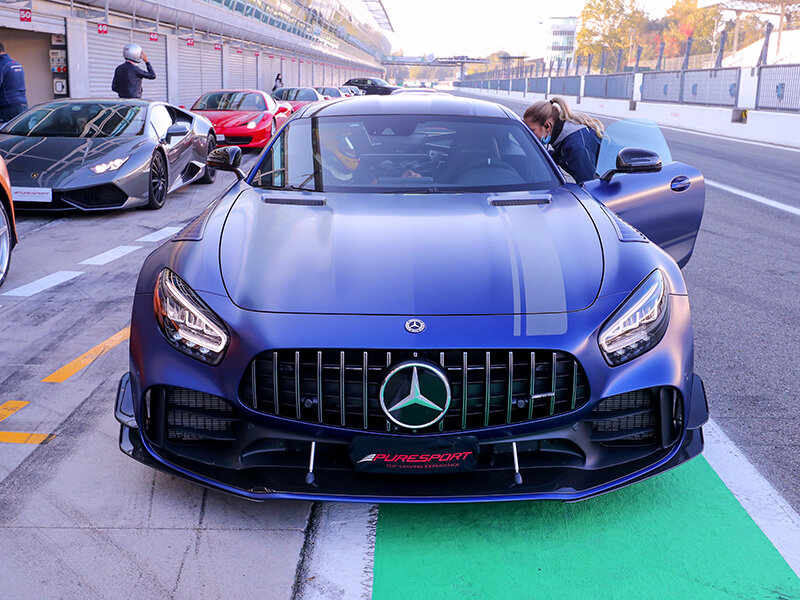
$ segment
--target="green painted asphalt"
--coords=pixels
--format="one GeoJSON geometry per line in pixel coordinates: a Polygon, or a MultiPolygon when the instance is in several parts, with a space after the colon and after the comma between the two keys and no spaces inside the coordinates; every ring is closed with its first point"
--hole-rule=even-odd
{"type": "Polygon", "coordinates": [[[652,479],[607,495],[575,504],[550,501],[436,505],[381,505],[379,513],[374,560],[373,600],[414,599],[456,599],[661,600],[747,599],[800,600],[800,580],[702,457],[652,479]]]}

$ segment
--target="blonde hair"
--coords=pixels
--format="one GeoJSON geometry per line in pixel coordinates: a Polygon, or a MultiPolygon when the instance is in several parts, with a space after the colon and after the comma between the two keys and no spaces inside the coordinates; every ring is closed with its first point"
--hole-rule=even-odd
{"type": "Polygon", "coordinates": [[[571,111],[566,101],[561,96],[555,96],[550,99],[536,102],[527,108],[523,115],[523,121],[532,121],[537,124],[544,124],[548,119],[552,119],[554,123],[558,120],[575,122],[586,126],[593,130],[599,139],[603,137],[604,128],[601,122],[594,118],[584,113],[571,111]]]}

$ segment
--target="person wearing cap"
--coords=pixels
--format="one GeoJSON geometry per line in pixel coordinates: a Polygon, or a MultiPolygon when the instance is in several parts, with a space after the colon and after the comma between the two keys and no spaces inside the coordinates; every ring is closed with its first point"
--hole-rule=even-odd
{"type": "Polygon", "coordinates": [[[142,79],[156,79],[156,75],[141,46],[134,43],[128,43],[123,50],[123,56],[126,61],[116,67],[111,89],[118,94],[119,98],[142,98],[142,79]],[[143,60],[144,60],[147,71],[135,66],[143,60]]]}
{"type": "Polygon", "coordinates": [[[28,109],[23,67],[6,53],[4,45],[0,42],[0,122],[8,121],[28,109]]]}

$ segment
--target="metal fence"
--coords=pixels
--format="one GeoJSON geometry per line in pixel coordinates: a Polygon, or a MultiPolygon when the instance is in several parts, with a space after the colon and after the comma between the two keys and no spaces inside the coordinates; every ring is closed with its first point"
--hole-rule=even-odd
{"type": "Polygon", "coordinates": [[[576,96],[580,95],[581,77],[577,76],[557,76],[550,78],[550,94],[555,94],[576,96]]]}
{"type": "Polygon", "coordinates": [[[523,92],[525,91],[526,81],[524,78],[512,79],[512,88],[511,86],[512,91],[523,92]]]}
{"type": "Polygon", "coordinates": [[[685,70],[683,74],[681,102],[687,104],[736,107],[738,103],[741,69],[737,68],[730,68],[695,70],[685,70]]]}
{"type": "Polygon", "coordinates": [[[541,93],[546,94],[548,91],[548,77],[539,77],[537,78],[528,78],[528,92],[541,93]]]}
{"type": "Polygon", "coordinates": [[[774,65],[759,67],[758,86],[756,100],[756,109],[763,109],[785,111],[800,111],[800,65],[774,65]]]}
{"type": "Polygon", "coordinates": [[[641,96],[641,101],[663,102],[680,103],[681,99],[681,93],[682,71],[658,71],[643,73],[641,96]]]}
{"type": "Polygon", "coordinates": [[[624,99],[632,99],[633,95],[634,81],[635,77],[633,73],[624,73],[620,74],[598,75],[586,75],[584,79],[584,96],[589,97],[624,99]]]}

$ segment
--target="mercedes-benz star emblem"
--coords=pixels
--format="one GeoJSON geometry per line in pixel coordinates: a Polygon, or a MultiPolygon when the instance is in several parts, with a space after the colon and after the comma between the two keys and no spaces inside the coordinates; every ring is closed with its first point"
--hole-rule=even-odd
{"type": "Polygon", "coordinates": [[[449,407],[451,400],[451,391],[449,382],[444,372],[432,364],[420,361],[407,361],[396,366],[387,374],[381,386],[379,396],[381,408],[391,422],[408,429],[420,429],[435,424],[443,418],[449,407]]]}
{"type": "Polygon", "coordinates": [[[33,179],[37,179],[39,177],[39,173],[38,172],[35,172],[31,173],[31,178],[33,179]]]}
{"type": "Polygon", "coordinates": [[[424,331],[426,327],[425,322],[419,319],[414,318],[408,320],[405,324],[405,328],[408,332],[413,333],[420,333],[424,331]]]}

